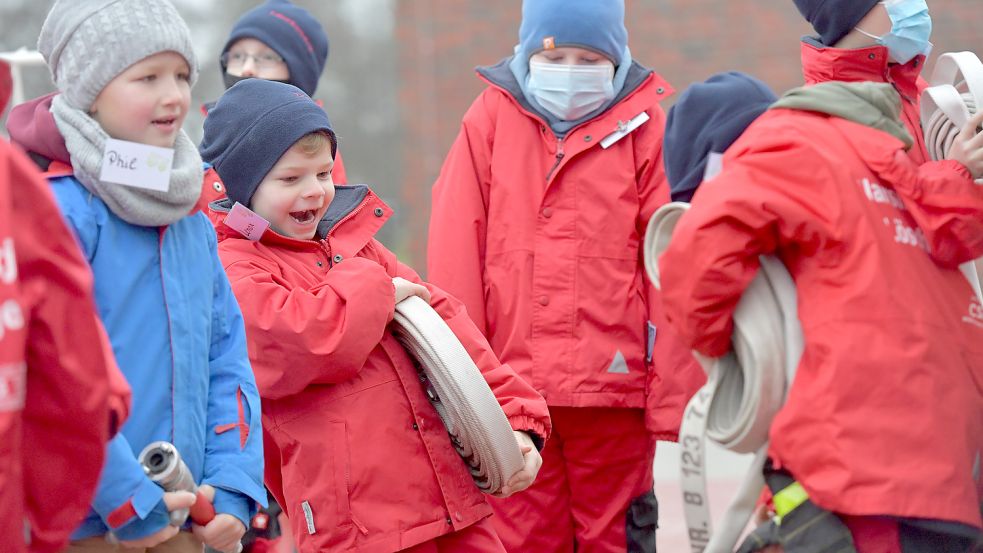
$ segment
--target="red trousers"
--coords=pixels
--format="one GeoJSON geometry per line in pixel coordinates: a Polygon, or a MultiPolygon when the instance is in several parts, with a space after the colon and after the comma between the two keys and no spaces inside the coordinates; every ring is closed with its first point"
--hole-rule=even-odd
{"type": "Polygon", "coordinates": [[[486,553],[505,553],[505,550],[489,519],[486,518],[464,529],[409,548],[401,551],[405,553],[459,553],[463,552],[486,553]]]}
{"type": "MultiPolygon", "coordinates": [[[[553,435],[542,452],[543,464],[535,482],[530,488],[507,499],[488,499],[495,513],[492,522],[509,553],[578,553],[625,552],[627,548],[626,524],[632,499],[652,491],[651,469],[656,443],[645,429],[642,409],[550,407],[553,435]]],[[[632,550],[654,551],[654,518],[649,531],[651,547],[632,550]]]]}

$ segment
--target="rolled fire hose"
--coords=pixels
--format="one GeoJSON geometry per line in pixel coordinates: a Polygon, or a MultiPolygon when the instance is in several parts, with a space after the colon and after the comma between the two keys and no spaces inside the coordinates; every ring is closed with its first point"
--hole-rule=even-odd
{"type": "Polygon", "coordinates": [[[494,494],[501,490],[512,475],[522,469],[523,458],[508,420],[488,384],[464,347],[441,317],[422,298],[411,296],[397,304],[394,319],[394,334],[418,364],[421,381],[426,388],[427,394],[448,432],[453,445],[468,467],[477,486],[483,493],[494,494]]]}
{"type": "MultiPolygon", "coordinates": [[[[741,297],[735,311],[731,351],[722,357],[711,360],[694,352],[708,376],[708,381],[692,398],[685,409],[679,435],[681,451],[681,481],[691,552],[731,553],[752,514],[764,483],[761,469],[766,459],[768,433],[772,419],[783,404],[803,350],[803,335],[797,312],[797,298],[795,284],[781,261],[772,256],[761,256],[759,271],[741,297]],[[754,461],[716,532],[712,528],[706,483],[705,437],[736,453],[755,453],[754,461]]],[[[649,222],[644,241],[644,259],[648,276],[656,287],[661,287],[657,258],[666,249],[678,220],[689,207],[687,203],[673,202],[658,209],[649,222]]]]}
{"type": "MultiPolygon", "coordinates": [[[[929,82],[929,86],[923,91],[921,101],[921,118],[927,150],[933,160],[944,160],[956,137],[966,124],[983,104],[983,64],[977,56],[970,51],[943,54],[939,58],[929,82]]],[[[979,274],[978,268],[983,258],[975,263],[969,262],[959,266],[983,303],[983,275],[979,274]]],[[[983,179],[977,179],[976,183],[983,186],[983,179]]]]}

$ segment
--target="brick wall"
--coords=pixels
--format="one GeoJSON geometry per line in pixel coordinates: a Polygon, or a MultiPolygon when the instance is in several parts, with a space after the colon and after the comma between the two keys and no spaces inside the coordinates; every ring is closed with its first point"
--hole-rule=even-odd
{"type": "MultiPolygon", "coordinates": [[[[430,189],[439,172],[440,166],[458,130],[461,117],[483,86],[472,70],[477,65],[491,64],[510,53],[517,40],[520,11],[519,0],[414,0],[397,2],[396,46],[398,51],[402,176],[400,199],[404,216],[401,237],[393,246],[422,272],[425,262],[425,237],[429,217],[430,189]]],[[[789,0],[628,0],[626,17],[633,57],[662,74],[679,90],[720,70],[739,70],[754,74],[779,91],[801,85],[798,38],[811,30],[789,0]]],[[[930,0],[934,24],[935,52],[969,49],[983,53],[983,4],[978,0],[930,0]]]]}

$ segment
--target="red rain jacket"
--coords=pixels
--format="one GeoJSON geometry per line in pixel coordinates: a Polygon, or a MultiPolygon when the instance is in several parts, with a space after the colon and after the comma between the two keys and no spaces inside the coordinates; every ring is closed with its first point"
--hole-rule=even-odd
{"type": "Polygon", "coordinates": [[[650,215],[670,198],[662,162],[662,145],[665,116],[659,103],[673,91],[659,75],[636,64],[628,78],[625,96],[603,114],[572,129],[560,142],[542,119],[524,106],[513,90],[487,76],[502,73],[502,63],[480,75],[489,84],[465,114],[459,134],[434,185],[428,249],[428,278],[462,300],[498,355],[543,394],[550,406],[647,408],[646,424],[661,439],[675,439],[685,402],[704,380],[704,375],[664,322],[657,291],[648,281],[643,266],[641,243],[650,215]],[[600,142],[641,113],[650,118],[605,149],[600,142]]]}
{"type": "MultiPolygon", "coordinates": [[[[260,241],[250,241],[220,222],[226,217],[214,204],[209,211],[219,235],[219,252],[243,312],[249,339],[249,353],[262,399],[267,485],[291,520],[295,540],[302,551],[396,551],[466,527],[491,513],[423,390],[413,361],[387,327],[393,316],[393,276],[422,283],[416,273],[373,238],[392,211],[365,186],[339,187],[326,218],[337,221],[324,240],[294,240],[267,230],[260,241]],[[333,211],[347,202],[348,210],[333,211]]],[[[551,430],[544,400],[507,365],[501,364],[469,318],[462,304],[434,286],[426,285],[432,294],[432,305],[464,344],[494,392],[514,429],[528,430],[545,440],[551,430]]]]}
{"type": "Polygon", "coordinates": [[[793,474],[820,507],[851,515],[886,515],[944,520],[982,526],[973,473],[983,446],[983,307],[959,270],[944,268],[931,257],[949,266],[983,254],[983,188],[965,186],[969,171],[954,161],[939,162],[944,170],[962,176],[962,187],[926,166],[918,166],[903,152],[901,141],[877,130],[815,112],[774,109],[760,117],[724,155],[724,172],[702,185],[699,196],[677,226],[671,245],[660,259],[666,312],[689,344],[706,355],[719,356],[729,349],[733,313],[740,295],[756,272],[758,254],[774,253],[783,260],[796,282],[806,347],[787,401],[771,427],[770,455],[793,474]]]}
{"type": "Polygon", "coordinates": [[[129,389],[125,388],[115,415],[106,407],[112,391],[108,374],[119,372],[98,319],[92,295],[92,275],[73,237],[65,225],[48,186],[25,156],[0,140],[0,342],[0,535],[7,551],[55,552],[64,549],[70,535],[86,514],[100,474],[107,441],[127,413],[129,389]],[[25,522],[30,528],[30,548],[24,544],[25,522]]]}

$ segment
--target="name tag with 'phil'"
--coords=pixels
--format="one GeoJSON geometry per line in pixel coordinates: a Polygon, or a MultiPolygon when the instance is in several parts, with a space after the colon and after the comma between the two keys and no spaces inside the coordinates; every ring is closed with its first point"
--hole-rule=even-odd
{"type": "Polygon", "coordinates": [[[100,181],[163,192],[168,192],[174,154],[173,149],[114,139],[107,139],[100,177],[100,181]]]}
{"type": "Polygon", "coordinates": [[[257,241],[260,239],[270,225],[269,221],[249,209],[240,203],[236,202],[224,220],[224,224],[243,235],[247,239],[257,241]]]}

